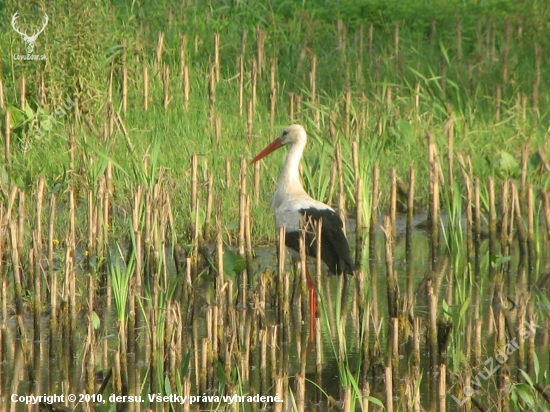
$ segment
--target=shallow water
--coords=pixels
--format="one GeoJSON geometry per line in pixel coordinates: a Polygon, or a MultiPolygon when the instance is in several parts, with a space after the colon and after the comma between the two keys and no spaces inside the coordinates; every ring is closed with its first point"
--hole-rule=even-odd
{"type": "MultiPolygon", "coordinates": [[[[481,274],[478,282],[463,281],[468,272],[453,272],[453,260],[443,253],[438,259],[437,272],[431,272],[430,240],[427,231],[416,229],[412,236],[412,262],[406,261],[405,220],[401,215],[396,223],[397,233],[393,266],[398,276],[400,304],[404,304],[412,286],[413,315],[417,320],[420,348],[415,352],[413,338],[413,321],[405,310],[400,311],[398,352],[393,359],[391,349],[393,336],[389,314],[384,235],[378,231],[376,256],[364,263],[368,309],[359,307],[356,278],[324,277],[318,288],[321,298],[319,324],[322,339],[316,342],[310,328],[307,304],[300,296],[300,283],[290,282],[289,319],[285,324],[277,294],[277,255],[275,246],[256,246],[247,306],[243,306],[237,295],[239,278],[226,278],[225,288],[233,287],[237,297],[233,305],[225,305],[226,313],[217,315],[225,324],[214,331],[211,324],[216,301],[214,272],[206,266],[193,281],[190,297],[168,307],[158,297],[166,290],[157,290],[157,304],[150,304],[155,294],[140,296],[139,320],[123,360],[116,311],[109,292],[97,294],[93,305],[100,322],[94,329],[86,303],[87,283],[82,250],[77,253],[77,260],[82,267],[78,274],[79,307],[75,330],[71,331],[64,325],[50,336],[50,315],[47,310],[42,314],[40,340],[32,340],[34,326],[30,303],[25,318],[30,356],[26,356],[18,331],[18,324],[14,312],[2,320],[2,358],[0,374],[0,410],[37,410],[22,402],[12,403],[12,396],[64,394],[65,398],[56,400],[56,410],[115,410],[159,410],[185,407],[169,401],[149,402],[148,394],[192,396],[217,396],[221,384],[226,395],[274,395],[281,390],[282,404],[266,402],[241,402],[238,410],[292,410],[304,395],[305,410],[340,410],[346,396],[342,374],[352,373],[360,390],[367,382],[371,395],[386,403],[386,366],[393,362],[394,409],[413,410],[411,388],[419,385],[418,403],[426,410],[442,410],[438,388],[442,362],[447,366],[446,390],[443,400],[447,411],[459,411],[461,402],[471,399],[497,411],[502,389],[525,389],[520,368],[544,387],[543,371],[550,371],[548,337],[549,309],[537,293],[548,296],[548,291],[538,291],[528,283],[529,274],[520,263],[516,243],[503,274],[509,306],[505,308],[506,341],[510,342],[524,330],[533,331],[520,349],[513,349],[504,364],[496,363],[498,305],[494,305],[494,283],[488,281],[487,241],[482,245],[481,274]],[[446,319],[454,326],[445,353],[434,366],[429,360],[434,356],[428,344],[428,307],[426,274],[437,288],[437,319],[446,319]],[[141,395],[143,402],[123,403],[109,397],[114,394],[141,395]],[[522,310],[527,292],[532,292],[533,303],[526,312],[522,310]],[[536,321],[536,328],[521,326],[531,319],[536,321]],[[503,367],[488,373],[486,367],[493,364],[503,367]],[[473,346],[480,332],[479,353],[473,346]],[[76,402],[67,401],[68,394],[76,394],[76,402]],[[212,340],[215,333],[219,348],[214,349],[212,340]],[[301,392],[300,380],[304,378],[305,391],[301,392]],[[162,324],[169,313],[173,321],[162,324]],[[533,352],[538,365],[533,371],[533,352]],[[505,378],[510,380],[508,386],[501,384],[505,378]]],[[[548,273],[549,263],[548,244],[543,240],[531,279],[536,280],[548,273]]],[[[189,410],[234,410],[235,404],[208,402],[205,397],[189,406],[189,410]]],[[[176,266],[168,247],[165,276],[176,280],[176,266]]],[[[415,224],[426,220],[426,215],[415,216],[415,224]]],[[[354,233],[352,221],[347,232],[354,233]]]]}

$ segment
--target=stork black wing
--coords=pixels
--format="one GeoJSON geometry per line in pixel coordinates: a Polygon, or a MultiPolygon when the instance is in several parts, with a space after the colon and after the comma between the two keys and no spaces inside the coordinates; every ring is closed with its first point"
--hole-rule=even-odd
{"type": "MultiPolygon", "coordinates": [[[[343,231],[343,223],[339,216],[332,209],[328,209],[307,208],[298,210],[304,217],[304,222],[306,233],[306,252],[308,256],[316,257],[317,248],[315,235],[314,224],[322,219],[321,244],[321,258],[328,267],[330,274],[353,274],[354,264],[346,237],[343,231]]],[[[299,249],[300,232],[289,232],[286,237],[286,245],[298,251],[299,249]]]]}

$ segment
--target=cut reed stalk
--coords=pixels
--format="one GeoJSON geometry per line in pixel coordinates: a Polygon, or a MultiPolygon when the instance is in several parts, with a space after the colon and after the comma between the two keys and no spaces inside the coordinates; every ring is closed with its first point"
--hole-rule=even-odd
{"type": "Polygon", "coordinates": [[[428,323],[429,321],[428,330],[428,341],[429,347],[430,369],[435,370],[437,363],[438,350],[437,321],[437,296],[434,291],[433,282],[431,276],[427,283],[428,316],[428,323]]]}
{"type": "Polygon", "coordinates": [[[474,304],[473,319],[471,323],[474,328],[473,355],[472,364],[472,368],[474,369],[479,366],[481,361],[482,345],[482,325],[480,313],[481,313],[480,305],[481,305],[480,288],[474,288],[475,291],[474,296],[474,304]]]}
{"type": "Polygon", "coordinates": [[[290,310],[289,275],[286,270],[286,246],[285,242],[286,232],[284,225],[279,230],[278,259],[278,275],[277,282],[278,291],[277,289],[279,314],[279,323],[283,325],[283,334],[282,339],[288,342],[289,334],[287,325],[290,325],[289,318],[290,310]]]}
{"type": "Polygon", "coordinates": [[[208,95],[209,99],[210,109],[212,110],[216,102],[217,85],[216,80],[216,76],[215,65],[211,65],[210,68],[208,79],[209,91],[208,95]]]}
{"type": "Polygon", "coordinates": [[[27,100],[26,96],[27,94],[26,75],[22,73],[21,79],[20,96],[20,100],[21,110],[25,110],[27,104],[27,100]]]}
{"type": "MultiPolygon", "coordinates": [[[[414,213],[414,200],[415,178],[415,171],[414,166],[411,165],[409,175],[409,189],[407,199],[407,214],[405,250],[407,266],[407,296],[409,302],[413,302],[413,292],[414,286],[412,256],[413,256],[412,245],[412,228],[414,213]]],[[[412,304],[410,309],[413,310],[412,304]]]]}
{"type": "Polygon", "coordinates": [[[501,106],[502,102],[501,91],[501,85],[497,85],[496,87],[495,100],[495,118],[497,122],[500,122],[501,114],[501,106]]]}
{"type": "Polygon", "coordinates": [[[247,181],[247,163],[245,157],[241,156],[240,174],[239,201],[239,222],[238,245],[238,252],[240,256],[245,257],[245,235],[246,227],[245,229],[246,211],[247,181]]]}
{"type": "Polygon", "coordinates": [[[289,91],[288,97],[289,95],[289,117],[291,121],[292,124],[296,123],[295,110],[295,97],[294,93],[290,92],[289,91]]]}
{"type": "Polygon", "coordinates": [[[509,193],[510,182],[508,179],[503,182],[502,188],[501,213],[502,218],[501,222],[500,233],[501,253],[505,256],[508,256],[508,251],[509,245],[511,241],[508,236],[509,232],[509,227],[512,223],[513,215],[513,203],[511,209],[510,206],[511,203],[509,193]]]}
{"type": "Polygon", "coordinates": [[[463,172],[463,176],[466,188],[466,244],[467,258],[469,265],[470,270],[475,266],[474,259],[473,227],[473,197],[471,185],[471,181],[470,176],[467,171],[467,167],[462,156],[458,153],[457,156],[463,172]]]}
{"type": "Polygon", "coordinates": [[[270,135],[273,140],[273,134],[275,122],[276,106],[278,95],[277,85],[276,78],[277,60],[272,58],[271,62],[270,77],[270,99],[269,97],[270,105],[270,135]]]}
{"type": "Polygon", "coordinates": [[[387,412],[393,412],[393,383],[392,370],[391,366],[386,366],[385,369],[385,387],[386,399],[386,403],[385,407],[387,412]]]}
{"type": "Polygon", "coordinates": [[[345,235],[346,233],[346,222],[347,220],[345,204],[346,205],[345,195],[344,176],[343,162],[342,160],[341,145],[339,141],[336,148],[336,160],[339,186],[338,205],[338,212],[341,219],[344,224],[342,229],[345,235]]]}
{"type": "Polygon", "coordinates": [[[362,399],[361,405],[362,409],[363,412],[369,412],[369,407],[370,401],[369,403],[370,389],[370,384],[367,379],[363,380],[363,385],[361,389],[362,399]]]}
{"type": "MultiPolygon", "coordinates": [[[[300,269],[295,274],[294,278],[295,288],[293,303],[294,308],[294,313],[301,313],[301,322],[303,323],[308,317],[307,303],[308,301],[308,293],[307,280],[306,282],[308,268],[307,267],[306,244],[306,227],[300,229],[299,249],[300,261],[298,268],[300,269]]],[[[311,333],[314,320],[310,316],[310,331],[311,333]]],[[[310,301],[310,305],[314,304],[310,301]]],[[[312,334],[310,334],[311,338],[312,334]]]]}
{"type": "Polygon", "coordinates": [[[396,317],[392,317],[390,327],[390,334],[389,334],[391,341],[388,342],[389,350],[389,355],[391,359],[390,365],[392,369],[392,376],[398,376],[399,370],[399,319],[396,317]]]}
{"type": "Polygon", "coordinates": [[[180,65],[180,69],[182,77],[182,81],[183,80],[183,76],[184,70],[187,64],[187,50],[188,38],[187,34],[180,34],[179,38],[180,42],[179,53],[180,65]]]}
{"type": "Polygon", "coordinates": [[[535,239],[535,226],[534,195],[532,183],[528,185],[527,202],[527,235],[528,257],[528,266],[529,278],[528,282],[531,286],[534,283],[535,279],[534,279],[536,267],[536,263],[537,253],[535,239]]]}
{"type": "Polygon", "coordinates": [[[223,233],[223,227],[221,221],[221,203],[220,205],[216,222],[216,266],[217,270],[216,285],[216,308],[219,315],[222,315],[217,318],[217,328],[214,332],[215,337],[217,334],[216,343],[216,347],[219,343],[220,347],[225,347],[226,343],[226,335],[222,332],[227,322],[227,297],[224,293],[224,289],[226,288],[227,284],[224,279],[225,277],[223,233]]]}
{"type": "MultiPolygon", "coordinates": [[[[275,393],[281,398],[285,395],[284,388],[284,378],[280,376],[277,376],[275,380],[275,393]]],[[[283,412],[283,403],[281,402],[276,402],[274,406],[274,412],[283,412]]]]}
{"type": "Polygon", "coordinates": [[[122,51],[121,60],[122,85],[122,108],[125,116],[127,112],[128,102],[128,78],[127,55],[127,39],[122,39],[121,44],[122,51]]]}
{"type": "MultiPolygon", "coordinates": [[[[495,194],[494,181],[492,177],[489,177],[488,181],[489,189],[489,244],[490,258],[492,262],[497,256],[497,220],[496,213],[495,194]]],[[[494,278],[495,273],[495,269],[494,265],[489,265],[489,281],[492,282],[494,278]]]]}
{"type": "Polygon", "coordinates": [[[268,356],[267,352],[268,334],[267,330],[262,328],[258,332],[259,336],[258,337],[260,344],[260,360],[259,364],[260,374],[260,384],[259,393],[268,393],[268,356]]]}
{"type": "Polygon", "coordinates": [[[253,140],[253,130],[254,108],[254,104],[252,99],[247,100],[247,121],[248,143],[250,144],[253,140]]]}
{"type": "Polygon", "coordinates": [[[474,180],[474,237],[475,263],[474,269],[477,281],[480,281],[481,271],[481,262],[482,258],[481,243],[481,227],[482,223],[481,216],[480,189],[480,181],[478,177],[475,177],[474,180]]]}
{"type": "Polygon", "coordinates": [[[372,197],[369,234],[369,269],[371,277],[371,287],[373,322],[378,323],[377,277],[377,264],[375,263],[376,253],[376,230],[378,218],[379,188],[379,169],[378,162],[376,162],[373,167],[372,197]]]}
{"type": "Polygon", "coordinates": [[[9,221],[9,229],[11,245],[11,258],[13,270],[13,281],[15,304],[16,313],[18,330],[17,330],[20,337],[22,346],[27,346],[25,353],[29,355],[28,346],[26,328],[24,320],[25,311],[24,311],[22,287],[22,278],[20,262],[20,257],[18,245],[18,239],[20,235],[16,223],[13,221],[9,221]]]}
{"type": "Polygon", "coordinates": [[[305,377],[301,374],[299,373],[295,375],[296,393],[296,402],[297,410],[300,411],[304,411],[305,409],[305,390],[306,392],[305,377]]]}
{"type": "MultiPolygon", "coordinates": [[[[18,193],[19,204],[18,207],[18,233],[22,235],[27,232],[25,231],[26,213],[26,192],[23,190],[19,190],[18,193]]],[[[22,255],[24,251],[24,237],[19,235],[17,245],[20,255],[22,255]]],[[[27,287],[27,278],[26,273],[22,274],[23,286],[27,287]]]]}
{"type": "Polygon", "coordinates": [[[256,59],[253,59],[252,63],[251,74],[251,98],[249,112],[249,117],[254,117],[256,111],[257,95],[258,72],[258,63],[256,59]]]}
{"type": "Polygon", "coordinates": [[[227,157],[226,160],[226,185],[227,189],[231,188],[232,184],[232,161],[231,157],[227,157]]]}
{"type": "Polygon", "coordinates": [[[390,194],[390,211],[389,222],[390,226],[389,229],[391,233],[392,238],[395,238],[397,234],[396,231],[396,224],[395,226],[397,207],[397,176],[395,167],[391,167],[390,170],[391,189],[390,194]]]}
{"type": "Polygon", "coordinates": [[[41,311],[43,298],[42,295],[42,251],[43,247],[42,240],[42,222],[45,181],[45,177],[41,176],[37,179],[37,189],[35,194],[36,202],[36,213],[35,228],[33,236],[33,287],[34,285],[33,318],[34,341],[39,343],[41,334],[41,311]]]}
{"type": "Polygon", "coordinates": [[[214,61],[215,77],[216,83],[219,83],[220,81],[221,62],[220,55],[220,34],[221,33],[217,32],[214,35],[214,61]]]}
{"type": "Polygon", "coordinates": [[[5,150],[4,148],[5,154],[4,153],[5,158],[5,161],[7,165],[11,164],[11,114],[9,110],[5,110],[5,127],[4,138],[5,150]]]}
{"type": "Polygon", "coordinates": [[[359,178],[356,182],[356,239],[355,262],[356,268],[360,268],[362,263],[363,248],[364,240],[364,234],[363,211],[363,179],[359,178]]]}
{"type": "Polygon", "coordinates": [[[437,261],[439,257],[439,204],[440,206],[439,197],[439,175],[440,167],[436,151],[437,151],[433,135],[428,132],[428,146],[430,170],[430,206],[431,240],[431,253],[432,271],[436,270],[437,261]]]}
{"type": "MultiPolygon", "coordinates": [[[[248,291],[248,284],[253,274],[253,258],[252,239],[251,228],[250,205],[250,195],[247,194],[245,198],[245,215],[244,220],[245,228],[244,226],[245,244],[245,253],[247,264],[246,272],[248,277],[242,279],[245,283],[246,291],[248,291]]],[[[245,300],[244,303],[248,302],[248,297],[246,293],[244,296],[245,300]]]]}
{"type": "Polygon", "coordinates": [[[256,27],[256,34],[257,52],[257,56],[258,73],[261,77],[264,71],[265,51],[265,45],[266,33],[259,24],[256,27]]]}
{"type": "Polygon", "coordinates": [[[543,188],[539,191],[543,201],[543,207],[545,220],[546,224],[547,238],[550,242],[550,202],[548,194],[543,188]]]}
{"type": "Polygon", "coordinates": [[[94,191],[90,188],[88,191],[88,236],[86,250],[86,261],[87,269],[90,270],[92,269],[92,260],[95,256],[96,252],[96,245],[97,235],[95,232],[97,225],[96,219],[97,219],[98,206],[94,195],[94,191]]]}
{"type": "Polygon", "coordinates": [[[541,79],[541,71],[542,51],[540,46],[535,41],[535,79],[532,86],[532,110],[534,119],[538,122],[539,116],[539,90],[541,79]]]}
{"type": "Polygon", "coordinates": [[[311,53],[311,57],[310,64],[311,65],[310,70],[309,78],[310,82],[310,92],[311,102],[314,106],[317,98],[317,74],[316,76],[317,70],[317,56],[313,53],[311,53]]]}
{"type": "Polygon", "coordinates": [[[439,365],[439,378],[438,380],[439,384],[438,388],[439,396],[439,407],[438,412],[446,412],[446,400],[448,393],[446,382],[446,366],[444,362],[439,365]]]}
{"type": "Polygon", "coordinates": [[[521,256],[524,257],[528,255],[527,239],[526,230],[524,224],[523,218],[521,212],[520,201],[520,197],[518,193],[517,187],[514,181],[511,182],[512,191],[514,214],[514,220],[516,224],[518,240],[520,251],[521,256]]]}
{"type": "MultiPolygon", "coordinates": [[[[4,89],[4,85],[1,74],[0,72],[0,109],[4,109],[5,107],[5,98],[4,89]]],[[[41,101],[41,104],[43,104],[43,101],[41,101]]]]}
{"type": "Polygon", "coordinates": [[[296,113],[295,117],[298,122],[300,122],[302,115],[302,102],[303,98],[302,94],[296,94],[295,97],[295,101],[296,113]]]}
{"type": "Polygon", "coordinates": [[[394,238],[392,234],[392,228],[391,217],[385,215],[383,231],[385,235],[386,243],[385,241],[386,263],[387,285],[388,313],[389,317],[393,318],[397,317],[398,291],[396,273],[393,268],[394,254],[394,238]]]}
{"type": "Polygon", "coordinates": [[[214,180],[212,172],[208,171],[207,192],[207,203],[205,219],[203,234],[203,238],[204,238],[206,242],[209,242],[211,235],[211,221],[213,204],[214,192],[214,180]]]}
{"type": "Polygon", "coordinates": [[[244,86],[245,82],[245,59],[244,54],[239,57],[239,113],[242,117],[243,113],[244,102],[245,88],[244,86]]]}
{"type": "MultiPolygon", "coordinates": [[[[191,207],[190,209],[191,215],[195,215],[197,211],[196,210],[198,198],[198,181],[197,177],[198,173],[198,158],[197,154],[192,154],[191,185],[191,207]]],[[[194,222],[191,222],[191,232],[194,234],[199,223],[198,219],[194,222]]]]}
{"type": "Polygon", "coordinates": [[[165,37],[165,33],[163,32],[159,32],[156,49],[156,72],[159,73],[161,69],[162,57],[165,50],[164,41],[165,37]]]}
{"type": "Polygon", "coordinates": [[[169,106],[172,99],[171,100],[170,93],[170,68],[168,64],[164,62],[163,69],[163,105],[165,110],[167,110],[169,106]]]}
{"type": "MultiPolygon", "coordinates": [[[[66,293],[67,293],[66,297],[69,304],[69,320],[68,324],[69,328],[69,336],[71,336],[76,329],[77,312],[76,305],[76,275],[75,264],[76,242],[76,192],[71,184],[68,191],[69,199],[69,232],[67,236],[67,241],[66,270],[65,274],[66,278],[66,293]]],[[[71,344],[72,355],[74,353],[74,349],[71,344]]],[[[71,343],[75,340],[71,339],[71,343]]]]}
{"type": "Polygon", "coordinates": [[[261,162],[256,162],[254,165],[254,195],[255,205],[258,205],[260,197],[261,187],[261,162]]]}
{"type": "Polygon", "coordinates": [[[56,336],[57,326],[57,277],[54,268],[54,243],[56,239],[55,234],[55,219],[57,207],[57,194],[52,192],[50,199],[49,209],[48,244],[48,276],[50,287],[50,330],[51,328],[50,337],[56,336]]]}

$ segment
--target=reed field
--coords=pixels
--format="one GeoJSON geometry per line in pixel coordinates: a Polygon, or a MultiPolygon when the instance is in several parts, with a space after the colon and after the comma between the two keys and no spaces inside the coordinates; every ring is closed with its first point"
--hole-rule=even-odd
{"type": "Polygon", "coordinates": [[[63,0],[55,2],[7,0],[0,4],[0,138],[0,411],[24,411],[538,411],[550,411],[550,58],[550,2],[531,0],[472,1],[244,0],[135,2],[63,0]],[[284,232],[276,232],[271,202],[285,150],[251,166],[250,160],[287,125],[302,123],[309,137],[302,165],[303,184],[311,196],[334,207],[343,219],[357,268],[354,276],[328,276],[320,260],[308,263],[317,287],[317,315],[310,318],[306,274],[294,268],[284,246],[284,232]],[[21,33],[36,34],[33,52],[21,33]]]}

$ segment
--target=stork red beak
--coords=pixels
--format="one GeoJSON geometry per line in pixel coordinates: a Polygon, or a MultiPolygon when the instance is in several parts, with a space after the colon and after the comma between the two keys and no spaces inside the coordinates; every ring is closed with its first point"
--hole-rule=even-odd
{"type": "Polygon", "coordinates": [[[274,151],[283,146],[282,139],[283,138],[278,138],[271,143],[262,151],[253,158],[250,163],[251,164],[255,163],[274,151]]]}

